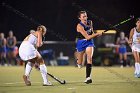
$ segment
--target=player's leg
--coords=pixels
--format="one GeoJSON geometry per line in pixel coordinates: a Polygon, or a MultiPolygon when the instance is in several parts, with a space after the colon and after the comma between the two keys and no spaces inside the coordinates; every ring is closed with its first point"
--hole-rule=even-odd
{"type": "Polygon", "coordinates": [[[133,55],[135,60],[135,73],[134,71],[135,77],[140,77],[140,76],[138,76],[140,72],[139,69],[139,53],[137,51],[133,51],[133,55]]]}
{"type": "Polygon", "coordinates": [[[15,51],[15,47],[14,47],[11,52],[11,56],[13,61],[14,61],[14,65],[17,65],[17,60],[15,51]]]}
{"type": "Polygon", "coordinates": [[[8,61],[8,65],[11,66],[12,65],[12,61],[10,48],[8,48],[7,57],[8,61]]]}
{"type": "Polygon", "coordinates": [[[88,83],[92,83],[91,75],[92,67],[92,59],[94,48],[92,47],[87,47],[86,50],[87,58],[86,71],[86,78],[85,83],[90,84],[88,83]]]}
{"type": "Polygon", "coordinates": [[[123,67],[123,54],[121,53],[119,53],[119,58],[121,66],[122,69],[123,67]]]}
{"type": "Polygon", "coordinates": [[[0,65],[2,65],[2,54],[0,50],[0,65]]]}
{"type": "Polygon", "coordinates": [[[1,65],[6,65],[6,50],[3,48],[0,54],[0,60],[1,62],[0,61],[1,65]]]}
{"type": "Polygon", "coordinates": [[[7,65],[6,53],[7,51],[5,46],[3,53],[3,60],[6,67],[7,65]]]}
{"type": "Polygon", "coordinates": [[[33,60],[35,59],[31,59],[31,60],[26,61],[25,72],[24,76],[23,74],[23,78],[24,80],[26,85],[29,86],[31,85],[30,78],[30,74],[35,61],[33,60]]]}
{"type": "Polygon", "coordinates": [[[78,68],[81,68],[82,66],[83,58],[83,54],[84,56],[85,51],[80,51],[82,52],[77,52],[76,56],[77,54],[77,64],[78,68]]]}
{"type": "Polygon", "coordinates": [[[39,51],[37,54],[37,58],[36,62],[38,62],[40,66],[39,65],[40,70],[43,80],[43,86],[51,86],[52,84],[49,80],[48,82],[47,72],[47,68],[45,64],[44,60],[40,54],[39,55],[39,51]]]}
{"type": "Polygon", "coordinates": [[[123,66],[128,66],[127,58],[127,54],[125,52],[123,55],[123,63],[124,61],[123,66]]]}
{"type": "Polygon", "coordinates": [[[138,51],[137,54],[137,66],[138,72],[137,77],[140,78],[140,56],[138,51]]]}
{"type": "Polygon", "coordinates": [[[84,53],[83,56],[82,66],[84,66],[86,63],[86,53],[84,53]]]}
{"type": "Polygon", "coordinates": [[[7,66],[5,65],[7,65],[6,62],[7,62],[6,59],[6,52],[4,52],[2,53],[2,57],[3,65],[7,66]]]}
{"type": "Polygon", "coordinates": [[[139,74],[139,78],[140,76],[140,53],[138,51],[138,58],[139,66],[138,64],[139,74]]]}

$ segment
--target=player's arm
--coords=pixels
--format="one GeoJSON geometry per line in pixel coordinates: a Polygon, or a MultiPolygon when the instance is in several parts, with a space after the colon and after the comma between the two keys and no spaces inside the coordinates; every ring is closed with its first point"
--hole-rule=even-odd
{"type": "Polygon", "coordinates": [[[125,39],[128,45],[131,47],[131,43],[130,45],[128,38],[126,36],[125,39]]]}
{"type": "Polygon", "coordinates": [[[120,38],[118,36],[116,43],[116,45],[119,45],[120,38]]]}
{"type": "Polygon", "coordinates": [[[6,42],[7,43],[5,38],[4,41],[4,46],[6,46],[6,42]]]}
{"type": "Polygon", "coordinates": [[[129,36],[129,38],[128,43],[131,44],[132,44],[133,35],[134,33],[134,29],[131,29],[129,36]]]}
{"type": "MultiPolygon", "coordinates": [[[[12,47],[7,43],[6,43],[8,47],[12,47]]],[[[8,41],[9,37],[8,36],[6,41],[8,41]]]]}
{"type": "Polygon", "coordinates": [[[13,46],[15,46],[17,42],[15,35],[13,38],[14,38],[14,42],[13,46]]]}
{"type": "Polygon", "coordinates": [[[118,36],[116,43],[117,47],[120,47],[119,42],[120,42],[120,38],[118,36]]]}
{"type": "Polygon", "coordinates": [[[38,38],[36,46],[37,48],[42,46],[43,45],[42,38],[42,34],[39,30],[37,33],[37,38],[38,36],[37,40],[38,38]]]}
{"type": "Polygon", "coordinates": [[[126,42],[129,44],[129,41],[127,37],[125,37],[126,42]]]}
{"type": "Polygon", "coordinates": [[[77,31],[81,33],[85,38],[85,39],[89,40],[95,37],[102,35],[102,33],[97,33],[90,35],[88,35],[86,31],[84,29],[79,23],[77,26],[77,31]]]}

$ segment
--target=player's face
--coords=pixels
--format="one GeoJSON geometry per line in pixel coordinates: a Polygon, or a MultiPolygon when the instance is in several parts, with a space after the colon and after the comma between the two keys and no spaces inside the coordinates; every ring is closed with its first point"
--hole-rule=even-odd
{"type": "Polygon", "coordinates": [[[140,28],[140,20],[136,22],[136,25],[139,29],[140,28]]]}
{"type": "Polygon", "coordinates": [[[81,14],[79,19],[82,21],[87,21],[87,17],[88,18],[86,13],[83,13],[81,14]]]}
{"type": "Polygon", "coordinates": [[[125,35],[122,31],[120,34],[121,39],[122,38],[126,37],[125,36],[125,35]]]}
{"type": "Polygon", "coordinates": [[[13,36],[13,32],[11,30],[9,33],[10,38],[11,37],[13,36]]]}
{"type": "Polygon", "coordinates": [[[4,38],[4,34],[2,32],[0,35],[0,38],[4,39],[2,38],[4,38]]]}

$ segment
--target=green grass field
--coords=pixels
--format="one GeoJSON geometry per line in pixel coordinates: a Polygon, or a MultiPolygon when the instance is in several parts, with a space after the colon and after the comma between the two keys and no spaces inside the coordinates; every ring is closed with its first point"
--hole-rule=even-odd
{"type": "Polygon", "coordinates": [[[25,86],[24,82],[23,81],[22,76],[24,72],[24,67],[0,67],[0,93],[140,93],[140,78],[135,78],[133,74],[134,67],[127,68],[111,67],[93,67],[92,72],[93,83],[91,84],[86,84],[82,82],[85,80],[85,68],[79,69],[75,67],[69,66],[59,66],[57,67],[48,67],[48,72],[60,78],[61,79],[65,79],[67,82],[67,84],[63,85],[60,84],[51,78],[49,76],[49,80],[52,81],[53,85],[54,86],[42,86],[42,78],[40,72],[35,69],[32,70],[31,77],[32,86],[25,86]]]}

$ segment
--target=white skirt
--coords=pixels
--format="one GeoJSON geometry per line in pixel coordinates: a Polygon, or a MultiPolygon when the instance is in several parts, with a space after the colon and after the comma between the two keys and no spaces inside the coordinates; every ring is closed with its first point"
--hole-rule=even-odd
{"type": "Polygon", "coordinates": [[[26,61],[32,59],[36,57],[38,52],[36,48],[35,50],[35,47],[27,41],[23,41],[19,48],[19,55],[22,60],[26,61]]]}
{"type": "Polygon", "coordinates": [[[135,51],[140,52],[140,44],[136,44],[132,45],[132,52],[135,51]]]}

